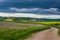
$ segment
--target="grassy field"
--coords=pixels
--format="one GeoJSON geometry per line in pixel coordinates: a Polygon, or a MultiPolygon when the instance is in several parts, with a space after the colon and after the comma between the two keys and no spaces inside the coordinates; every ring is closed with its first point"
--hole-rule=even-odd
{"type": "Polygon", "coordinates": [[[45,26],[47,27],[37,27],[33,28],[32,26],[32,28],[22,29],[8,29],[10,28],[6,29],[8,28],[4,29],[1,29],[0,32],[0,40],[24,40],[30,36],[34,33],[44,30],[49,29],[51,28],[49,27],[45,26]]]}
{"type": "Polygon", "coordinates": [[[2,25],[0,26],[0,40],[25,40],[26,38],[30,37],[33,33],[36,33],[36,32],[42,31],[47,29],[50,29],[52,27],[58,28],[59,30],[58,33],[60,35],[60,22],[34,22],[34,23],[33,22],[32,23],[30,22],[30,23],[13,23],[13,22],[10,23],[10,22],[0,22],[0,25],[2,25]],[[44,26],[40,26],[40,24],[43,24],[44,26]],[[9,27],[5,27],[6,25],[9,26],[9,27]],[[30,25],[32,25],[31,27],[30,25]],[[12,27],[11,29],[10,27],[12,27]],[[37,24],[39,24],[37,25],[37,24]],[[3,25],[5,25],[3,26],[3,25]],[[34,25],[36,25],[34,26],[34,25]],[[21,27],[23,27],[21,28],[21,27]],[[26,28],[24,29],[24,28],[26,28]],[[37,26],[36,26],[37,25],[37,26]],[[39,26],[38,25],[39,25],[39,26]],[[2,26],[2,27],[1,26],[2,26]],[[16,26],[17,26],[17,27],[16,26]],[[3,28],[2,27],[3,27],[3,28]],[[15,27],[16,27],[16,28],[15,27]],[[2,28],[2,29],[1,29],[2,28]]]}

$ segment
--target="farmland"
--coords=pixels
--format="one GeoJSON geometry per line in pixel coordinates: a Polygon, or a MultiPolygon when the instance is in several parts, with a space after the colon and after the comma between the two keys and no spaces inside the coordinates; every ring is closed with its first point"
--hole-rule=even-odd
{"type": "Polygon", "coordinates": [[[10,18],[7,18],[0,20],[0,40],[24,40],[30,37],[32,34],[43,31],[44,30],[51,29],[51,27],[53,27],[59,29],[58,33],[60,36],[60,21],[45,21],[39,20],[41,21],[36,20],[32,20],[28,19],[29,20],[22,19],[24,20],[20,19],[10,18]]]}
{"type": "MultiPolygon", "coordinates": [[[[50,29],[53,24],[54,26],[52,27],[55,27],[59,29],[60,30],[60,26],[59,25],[60,23],[58,22],[40,22],[28,23],[27,22],[25,23],[26,22],[22,23],[12,22],[0,22],[0,40],[24,40],[29,37],[34,33],[48,29],[50,29]],[[57,23],[57,27],[55,26],[57,23]]],[[[60,31],[58,32],[60,35],[60,31]]]]}

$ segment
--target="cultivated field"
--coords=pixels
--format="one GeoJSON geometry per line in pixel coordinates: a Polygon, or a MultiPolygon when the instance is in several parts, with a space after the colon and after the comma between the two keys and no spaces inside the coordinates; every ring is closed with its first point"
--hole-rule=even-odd
{"type": "Polygon", "coordinates": [[[0,22],[0,40],[24,40],[32,36],[32,34],[39,32],[44,30],[51,29],[51,27],[55,27],[55,28],[59,29],[58,34],[60,34],[60,22],[40,22],[28,23],[24,23],[12,22],[0,22]]]}

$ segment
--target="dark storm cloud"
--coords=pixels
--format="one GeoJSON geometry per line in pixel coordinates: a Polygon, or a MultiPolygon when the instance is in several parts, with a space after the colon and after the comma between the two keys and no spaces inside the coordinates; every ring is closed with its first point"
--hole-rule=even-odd
{"type": "Polygon", "coordinates": [[[51,14],[55,12],[56,13],[60,14],[60,12],[59,11],[60,11],[60,0],[0,0],[0,12],[31,12],[31,13],[46,13],[47,14],[47,13],[51,13],[51,14]],[[55,10],[57,8],[58,10],[55,10]],[[51,8],[53,8],[52,10],[51,8]],[[41,9],[41,8],[43,8],[41,9]],[[11,10],[12,9],[12,10],[11,10]],[[42,9],[43,9],[43,10],[42,9]],[[58,11],[59,10],[59,11],[58,11]]]}
{"type": "Polygon", "coordinates": [[[54,7],[55,3],[55,0],[1,0],[0,3],[0,7],[14,7],[21,8],[26,7],[27,8],[34,7],[47,8],[54,7]]]}

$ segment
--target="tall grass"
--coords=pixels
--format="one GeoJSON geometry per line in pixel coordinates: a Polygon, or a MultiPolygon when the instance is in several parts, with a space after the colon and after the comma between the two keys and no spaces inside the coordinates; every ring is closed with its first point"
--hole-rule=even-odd
{"type": "Polygon", "coordinates": [[[31,27],[33,28],[23,29],[1,29],[0,32],[0,40],[24,40],[30,36],[34,33],[44,30],[49,29],[51,28],[49,27],[45,26],[47,27],[37,27],[35,28],[31,27]]]}

